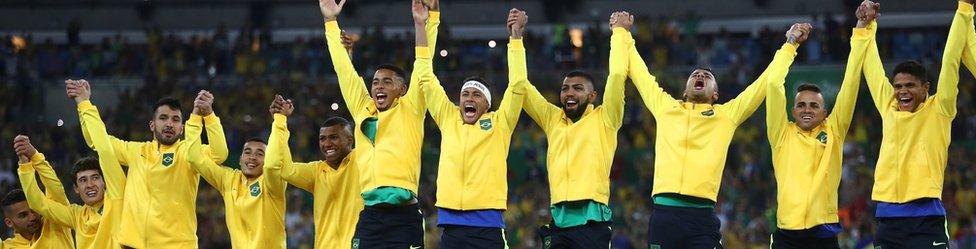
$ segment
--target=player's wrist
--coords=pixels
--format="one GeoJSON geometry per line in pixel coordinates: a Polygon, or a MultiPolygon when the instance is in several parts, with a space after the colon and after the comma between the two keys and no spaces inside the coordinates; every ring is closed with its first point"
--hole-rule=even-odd
{"type": "Polygon", "coordinates": [[[45,159],[44,155],[40,152],[38,151],[33,152],[33,154],[27,155],[24,155],[29,158],[29,162],[34,163],[39,163],[45,160],[45,159]]]}

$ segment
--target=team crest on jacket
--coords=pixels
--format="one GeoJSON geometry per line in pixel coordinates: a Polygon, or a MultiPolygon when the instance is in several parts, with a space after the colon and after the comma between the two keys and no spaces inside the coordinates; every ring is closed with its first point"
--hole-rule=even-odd
{"type": "Polygon", "coordinates": [[[261,191],[260,182],[256,182],[250,186],[250,194],[252,197],[256,197],[260,195],[261,193],[261,191]]]}
{"type": "Polygon", "coordinates": [[[479,121],[479,125],[481,129],[486,131],[491,130],[492,126],[492,123],[490,119],[484,119],[479,121]]]}
{"type": "Polygon", "coordinates": [[[161,160],[162,165],[167,166],[171,166],[173,163],[175,159],[175,154],[171,152],[169,153],[164,153],[161,160]]]}
{"type": "Polygon", "coordinates": [[[712,109],[701,112],[702,115],[708,117],[713,116],[714,114],[714,110],[710,110],[712,109]]]}
{"type": "Polygon", "coordinates": [[[827,142],[827,135],[825,131],[821,131],[817,136],[817,139],[822,143],[826,144],[827,142]]]}

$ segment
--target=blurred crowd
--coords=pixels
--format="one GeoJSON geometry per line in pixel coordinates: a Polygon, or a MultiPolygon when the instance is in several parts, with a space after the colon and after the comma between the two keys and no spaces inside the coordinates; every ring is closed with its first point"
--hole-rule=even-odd
{"type": "MultiPolygon", "coordinates": [[[[63,78],[85,78],[92,82],[98,105],[111,135],[130,140],[151,140],[147,127],[152,105],[159,97],[174,96],[183,99],[185,116],[195,93],[202,88],[215,93],[215,111],[221,118],[232,154],[223,164],[236,168],[241,146],[248,137],[267,136],[272,120],[267,108],[276,93],[295,100],[297,112],[289,120],[292,152],[299,161],[321,160],[316,143],[319,124],[331,115],[347,116],[322,36],[304,37],[285,43],[273,43],[271,30],[241,29],[234,38],[224,27],[210,35],[185,38],[149,27],[145,44],[131,43],[123,36],[106,37],[97,45],[62,44],[33,40],[28,36],[4,36],[0,42],[0,115],[3,121],[0,140],[11,141],[16,134],[26,134],[51,161],[68,187],[74,183],[69,171],[72,160],[91,153],[84,144],[75,121],[65,125],[51,121],[53,99],[64,98],[63,78]],[[112,89],[114,101],[98,99],[100,89],[112,89]],[[134,79],[135,87],[117,87],[134,79]]],[[[640,51],[665,89],[678,97],[691,66],[702,65],[714,67],[724,102],[736,95],[759,75],[783,40],[786,27],[769,27],[754,33],[734,33],[723,30],[714,34],[700,34],[700,19],[691,15],[679,18],[639,16],[633,30],[640,51]]],[[[775,227],[775,190],[769,146],[764,133],[764,108],[760,108],[736,133],[730,149],[716,211],[721,220],[725,248],[765,248],[775,227]]],[[[645,244],[653,171],[655,122],[632,86],[628,86],[624,121],[613,166],[610,206],[614,212],[613,248],[643,248],[645,244]]],[[[865,248],[872,241],[874,204],[870,200],[874,166],[880,145],[879,117],[863,85],[852,127],[846,142],[839,210],[844,230],[840,236],[843,248],[865,248]]],[[[509,164],[509,205],[505,214],[509,244],[515,248],[540,248],[534,230],[549,220],[549,199],[545,168],[546,136],[525,114],[513,136],[509,164]]],[[[959,97],[959,113],[954,123],[943,200],[949,212],[948,225],[953,248],[976,248],[976,160],[971,157],[976,151],[976,82],[964,68],[959,97]]],[[[606,74],[609,35],[604,23],[593,23],[582,29],[557,25],[548,33],[526,33],[530,80],[554,102],[562,74],[572,69],[585,69],[603,78],[606,74]]],[[[486,40],[454,39],[448,24],[442,24],[434,68],[447,89],[457,89],[464,76],[480,75],[492,80],[494,91],[503,91],[506,81],[505,40],[491,48],[486,40]]],[[[887,63],[910,59],[919,60],[929,68],[934,83],[948,27],[883,29],[877,35],[882,57],[887,63]]],[[[379,26],[357,35],[352,59],[360,73],[369,78],[375,64],[392,63],[409,68],[412,61],[413,34],[386,34],[379,26]]],[[[814,17],[815,35],[802,46],[794,68],[808,65],[842,67],[847,57],[851,23],[822,15],[814,17]]],[[[419,196],[427,219],[428,246],[435,249],[441,231],[435,225],[434,197],[440,136],[433,122],[428,120],[423,150],[423,169],[419,196]]],[[[201,248],[230,248],[219,193],[202,182],[197,205],[201,248]]],[[[290,187],[286,218],[289,248],[310,248],[313,238],[311,194],[290,187]]],[[[11,148],[0,150],[0,192],[19,187],[15,171],[17,160],[11,148]]],[[[62,110],[65,119],[77,119],[72,110],[62,110]]]]}

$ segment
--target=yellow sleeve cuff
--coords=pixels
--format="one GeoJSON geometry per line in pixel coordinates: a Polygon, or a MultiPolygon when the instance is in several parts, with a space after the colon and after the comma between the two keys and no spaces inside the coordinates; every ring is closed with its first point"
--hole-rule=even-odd
{"type": "Polygon", "coordinates": [[[325,28],[326,32],[333,31],[340,31],[338,24],[338,22],[334,20],[333,20],[325,23],[325,28]]]}
{"type": "Polygon", "coordinates": [[[867,28],[854,28],[852,38],[855,39],[863,39],[870,38],[870,37],[872,33],[870,29],[866,27],[867,28]]]}
{"type": "Polygon", "coordinates": [[[28,163],[18,164],[19,165],[17,170],[18,174],[28,174],[28,173],[32,174],[36,171],[33,167],[33,164],[29,162],[28,163]]]}
{"type": "Polygon", "coordinates": [[[46,159],[44,155],[40,152],[36,153],[30,157],[29,162],[23,163],[18,163],[20,168],[27,168],[34,169],[34,165],[42,162],[46,159]]]}
{"type": "Polygon", "coordinates": [[[427,59],[432,58],[432,52],[431,52],[429,47],[426,47],[418,46],[415,48],[416,58],[422,58],[427,59]]]}
{"type": "Polygon", "coordinates": [[[627,34],[630,32],[626,29],[621,27],[615,27],[617,28],[613,28],[612,31],[613,35],[622,34],[627,34]]]}
{"type": "Polygon", "coordinates": [[[89,100],[85,100],[84,102],[78,103],[77,108],[79,111],[91,109],[95,108],[95,107],[89,100]]]}
{"type": "Polygon", "coordinates": [[[214,112],[212,112],[208,115],[203,117],[203,120],[204,124],[215,124],[219,122],[219,118],[216,116],[214,112]]]}
{"type": "Polygon", "coordinates": [[[957,12],[965,14],[973,14],[974,10],[974,6],[971,4],[967,3],[963,1],[959,1],[958,4],[957,12]]]}
{"type": "Polygon", "coordinates": [[[203,122],[202,120],[203,118],[203,117],[196,114],[191,114],[189,120],[188,118],[187,123],[200,124],[204,123],[203,122]]]}
{"type": "Polygon", "coordinates": [[[273,116],[273,123],[280,123],[287,122],[287,116],[283,115],[284,114],[275,113],[273,116]]]}
{"type": "Polygon", "coordinates": [[[428,14],[428,21],[440,21],[440,12],[438,11],[430,11],[428,14]]]}
{"type": "Polygon", "coordinates": [[[46,158],[42,153],[38,152],[31,156],[30,161],[33,163],[38,163],[42,162],[46,160],[46,158]]]}
{"type": "Polygon", "coordinates": [[[520,49],[524,49],[524,47],[523,40],[521,39],[510,38],[509,47],[510,48],[520,49]]]}
{"type": "Polygon", "coordinates": [[[781,50],[782,50],[795,53],[798,48],[799,44],[785,43],[784,44],[781,48],[781,50]]]}

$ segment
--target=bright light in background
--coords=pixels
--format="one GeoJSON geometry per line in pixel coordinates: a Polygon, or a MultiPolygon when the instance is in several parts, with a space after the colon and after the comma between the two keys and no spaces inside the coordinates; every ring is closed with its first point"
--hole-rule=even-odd
{"type": "Polygon", "coordinates": [[[334,110],[338,110],[339,107],[337,103],[332,103],[331,105],[331,109],[334,110]]]}
{"type": "Polygon", "coordinates": [[[23,37],[17,36],[13,36],[11,39],[11,43],[17,52],[18,51],[24,49],[26,46],[26,41],[23,37]]]}
{"type": "Polygon", "coordinates": [[[446,50],[441,50],[439,54],[440,54],[441,57],[446,57],[448,55],[448,51],[446,50]]]}
{"type": "Polygon", "coordinates": [[[496,46],[496,42],[493,40],[491,40],[488,42],[488,46],[491,48],[495,48],[496,46]]]}
{"type": "Polygon", "coordinates": [[[569,30],[569,35],[571,39],[572,45],[578,48],[583,46],[583,33],[582,29],[578,28],[573,28],[569,30]]]}
{"type": "Polygon", "coordinates": [[[62,119],[58,119],[57,122],[57,126],[60,127],[64,125],[64,121],[62,119]]]}

